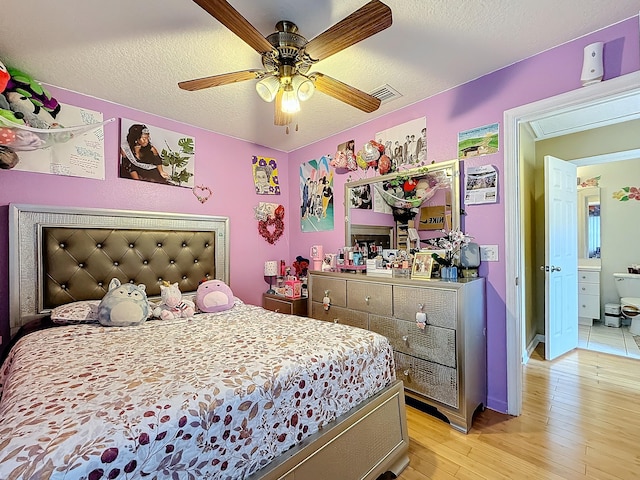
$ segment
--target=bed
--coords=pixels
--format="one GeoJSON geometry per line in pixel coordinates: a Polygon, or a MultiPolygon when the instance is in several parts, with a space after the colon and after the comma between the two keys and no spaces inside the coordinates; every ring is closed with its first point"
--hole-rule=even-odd
{"type": "Polygon", "coordinates": [[[230,310],[171,320],[149,320],[138,326],[121,328],[86,322],[53,326],[47,315],[68,305],[83,304],[102,297],[110,278],[145,284],[152,300],[162,281],[178,282],[185,295],[193,292],[202,278],[217,279],[229,283],[228,218],[104,210],[55,209],[25,205],[10,205],[10,321],[14,343],[0,371],[0,479],[86,479],[147,478],[196,479],[373,479],[398,475],[408,463],[408,441],[402,384],[395,377],[392,350],[385,338],[369,331],[264,310],[237,299],[230,310]],[[33,330],[34,322],[50,327],[33,330]]]}

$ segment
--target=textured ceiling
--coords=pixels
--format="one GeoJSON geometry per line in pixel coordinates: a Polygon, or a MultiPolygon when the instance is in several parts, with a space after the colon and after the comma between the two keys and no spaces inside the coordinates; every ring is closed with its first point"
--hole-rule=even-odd
{"type": "MultiPolygon", "coordinates": [[[[258,99],[254,80],[192,92],[180,90],[176,85],[180,81],[263,66],[259,55],[191,0],[61,0],[55,1],[17,0],[4,2],[0,19],[0,59],[31,74],[40,81],[284,151],[290,151],[418,101],[565,42],[639,14],[640,0],[383,0],[393,11],[393,26],[372,37],[318,63],[312,70],[322,72],[368,93],[387,83],[403,96],[385,104],[369,115],[318,92],[304,104],[298,117],[299,131],[286,134],[284,127],[273,126],[273,105],[258,99]]],[[[297,23],[300,33],[309,40],[365,4],[367,0],[230,0],[231,5],[266,36],[274,31],[277,21],[284,19],[297,23]]]]}

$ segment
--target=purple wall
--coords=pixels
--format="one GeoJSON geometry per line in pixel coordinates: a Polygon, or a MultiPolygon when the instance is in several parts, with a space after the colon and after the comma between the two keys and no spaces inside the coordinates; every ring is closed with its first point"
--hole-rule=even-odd
{"type": "MultiPolygon", "coordinates": [[[[287,186],[289,182],[286,153],[263,147],[100,100],[50,86],[51,94],[62,103],[79,106],[103,113],[105,119],[113,117],[131,119],[194,137],[196,149],[195,166],[195,184],[208,186],[214,193],[204,205],[199,202],[190,189],[119,178],[119,122],[113,122],[105,126],[105,181],[8,170],[0,170],[0,268],[0,292],[8,292],[8,203],[17,203],[43,205],[104,208],[226,216],[230,218],[231,258],[230,284],[235,294],[247,303],[261,304],[261,294],[269,288],[264,278],[264,261],[285,259],[290,265],[294,258],[289,257],[290,210],[288,204],[287,186]],[[285,205],[285,234],[272,246],[259,236],[253,209],[261,200],[285,205]],[[279,180],[284,189],[281,195],[256,195],[254,189],[251,160],[254,155],[275,158],[278,162],[279,180]]],[[[8,295],[4,294],[0,300],[0,333],[3,337],[5,347],[9,338],[8,315],[8,295]]]]}
{"type": "MultiPolygon", "coordinates": [[[[640,69],[638,18],[636,17],[539,55],[330,138],[287,154],[96,99],[53,87],[50,92],[61,102],[103,112],[104,118],[123,117],[193,136],[196,142],[196,184],[203,184],[212,188],[213,196],[207,203],[201,205],[189,189],[157,185],[117,178],[119,126],[116,122],[105,126],[106,179],[102,181],[13,171],[0,171],[0,278],[0,292],[8,292],[8,203],[15,203],[157,211],[229,216],[231,229],[231,286],[237,296],[250,303],[259,304],[261,294],[267,287],[263,277],[263,261],[283,259],[291,264],[297,254],[307,255],[312,244],[323,244],[325,253],[335,251],[344,244],[344,226],[341,213],[346,175],[334,175],[335,230],[326,232],[306,233],[301,232],[298,213],[300,201],[298,182],[300,164],[335,151],[338,143],[354,138],[358,149],[377,132],[426,115],[428,135],[428,160],[437,162],[456,158],[457,132],[496,122],[501,124],[505,110],[581,87],[580,80],[583,47],[595,41],[605,41],[605,76],[611,78],[640,69]],[[252,208],[260,201],[273,201],[286,206],[285,234],[273,247],[258,235],[252,208]],[[277,158],[282,193],[279,197],[254,195],[250,161],[253,155],[277,158]]],[[[487,277],[488,361],[489,372],[488,407],[503,412],[507,409],[505,278],[505,227],[503,193],[503,151],[493,155],[466,161],[464,167],[491,164],[500,172],[498,204],[469,206],[463,220],[465,229],[479,244],[498,244],[500,253],[500,262],[482,264],[481,274],[487,277]]],[[[0,300],[0,332],[6,341],[8,337],[8,297],[5,293],[0,300]]]]}
{"type": "MultiPolygon", "coordinates": [[[[498,204],[472,205],[466,207],[467,214],[463,220],[464,229],[478,244],[494,244],[499,246],[499,262],[486,262],[481,265],[480,273],[487,278],[488,407],[503,412],[507,411],[506,323],[505,234],[503,129],[502,124],[504,111],[516,107],[583,87],[580,82],[584,46],[597,41],[605,42],[605,80],[629,73],[640,69],[640,39],[637,17],[550,50],[451,90],[440,94],[330,138],[291,153],[289,159],[289,177],[294,179],[300,163],[336,150],[337,145],[349,139],[355,139],[357,150],[378,132],[413,119],[427,117],[428,161],[446,161],[457,157],[457,132],[485,125],[500,122],[500,153],[461,162],[461,171],[470,166],[491,165],[497,168],[499,175],[499,189],[498,204]]],[[[344,244],[344,223],[337,218],[335,231],[315,234],[304,233],[293,224],[290,233],[290,242],[305,251],[313,244],[323,244],[325,252],[335,251],[344,244]]],[[[347,175],[334,175],[335,211],[339,211],[344,199],[344,185],[347,175]]],[[[300,202],[298,193],[290,188],[290,205],[300,202]]]]}

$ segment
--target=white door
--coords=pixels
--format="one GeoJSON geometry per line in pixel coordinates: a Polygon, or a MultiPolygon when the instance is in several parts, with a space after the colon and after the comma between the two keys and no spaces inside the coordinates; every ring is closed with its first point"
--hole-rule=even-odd
{"type": "Polygon", "coordinates": [[[545,263],[542,267],[545,271],[545,358],[551,360],[577,347],[578,343],[578,294],[577,271],[577,179],[576,165],[554,157],[545,156],[544,161],[545,193],[545,263]]]}

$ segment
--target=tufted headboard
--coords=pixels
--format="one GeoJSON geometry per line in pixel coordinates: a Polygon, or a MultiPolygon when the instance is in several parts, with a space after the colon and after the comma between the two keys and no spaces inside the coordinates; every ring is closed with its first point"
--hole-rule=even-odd
{"type": "Polygon", "coordinates": [[[146,285],[148,296],[152,298],[160,294],[160,284],[164,281],[177,282],[182,293],[194,292],[202,278],[216,278],[229,283],[229,218],[195,215],[96,209],[56,208],[41,206],[11,204],[9,215],[9,256],[10,317],[11,337],[15,335],[20,327],[31,320],[48,314],[52,308],[62,304],[80,300],[101,299],[106,292],[111,279],[146,285]]]}

